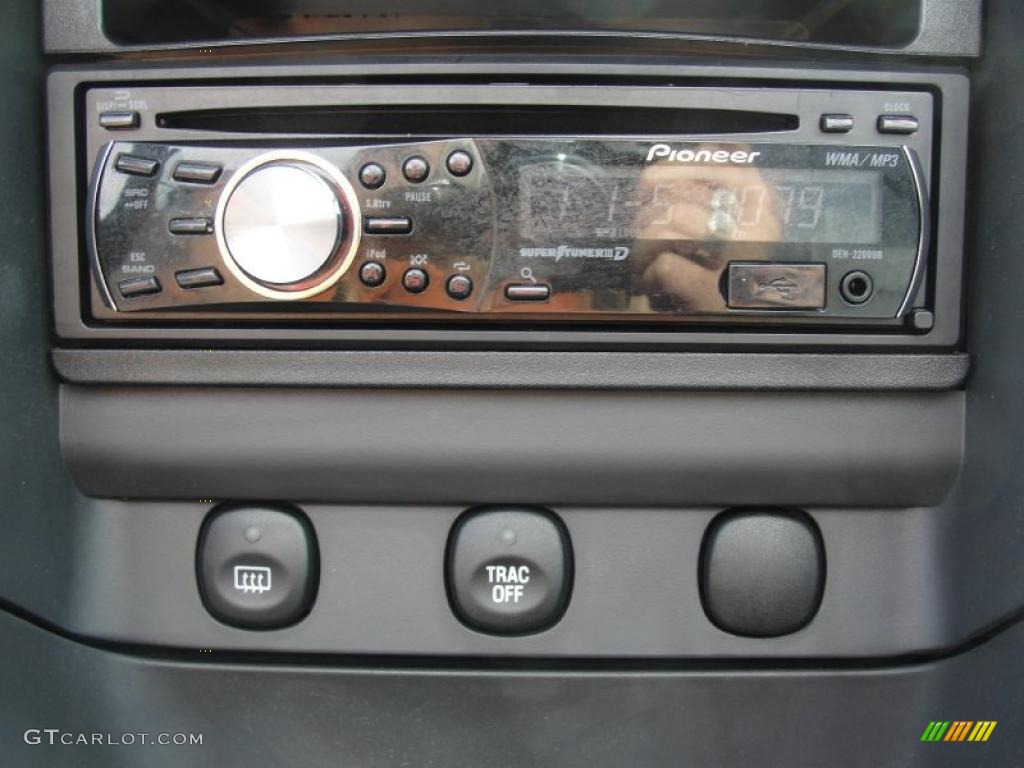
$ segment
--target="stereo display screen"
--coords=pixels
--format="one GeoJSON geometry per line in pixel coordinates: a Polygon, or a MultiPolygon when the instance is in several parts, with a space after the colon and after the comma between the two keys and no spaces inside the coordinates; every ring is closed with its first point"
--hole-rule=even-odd
{"type": "Polygon", "coordinates": [[[540,241],[561,238],[632,239],[701,239],[755,242],[874,244],[881,240],[881,175],[880,171],[796,169],[653,166],[634,174],[608,173],[591,165],[557,160],[525,166],[520,171],[521,236],[540,241]]]}

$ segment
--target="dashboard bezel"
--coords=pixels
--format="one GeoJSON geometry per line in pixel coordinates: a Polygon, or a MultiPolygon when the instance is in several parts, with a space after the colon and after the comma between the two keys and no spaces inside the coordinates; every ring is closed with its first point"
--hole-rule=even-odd
{"type": "Polygon", "coordinates": [[[572,62],[558,59],[514,63],[494,58],[420,62],[368,60],[357,63],[296,66],[236,64],[213,80],[207,67],[128,66],[104,68],[82,67],[57,68],[49,76],[53,275],[57,335],[63,339],[94,342],[165,343],[222,346],[306,347],[327,344],[334,347],[477,349],[656,349],[715,346],[794,349],[955,347],[960,336],[960,303],[968,83],[962,71],[908,70],[882,72],[773,65],[716,66],[708,64],[683,66],[659,63],[631,64],[605,60],[588,64],[586,76],[572,62]],[[472,89],[480,95],[557,88],[566,93],[592,94],[601,82],[640,88],[698,84],[719,86],[727,98],[729,87],[765,88],[764,98],[771,98],[770,87],[929,91],[934,99],[935,153],[921,161],[932,168],[932,241],[935,245],[925,287],[935,311],[932,328],[850,333],[837,327],[812,331],[775,328],[727,331],[696,328],[680,330],[625,328],[518,329],[514,326],[459,328],[425,325],[417,328],[375,327],[366,324],[277,326],[269,316],[257,327],[232,327],[228,322],[206,327],[175,318],[160,324],[125,327],[96,320],[89,308],[103,302],[88,285],[81,216],[88,170],[81,157],[90,153],[88,130],[83,121],[85,95],[91,87],[175,85],[249,85],[257,79],[269,87],[294,85],[327,86],[373,80],[375,89],[400,95],[425,85],[472,89]]]}

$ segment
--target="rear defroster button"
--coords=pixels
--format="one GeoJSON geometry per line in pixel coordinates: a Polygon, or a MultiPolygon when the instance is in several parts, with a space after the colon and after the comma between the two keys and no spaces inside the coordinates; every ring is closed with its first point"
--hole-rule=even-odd
{"type": "Polygon", "coordinates": [[[266,505],[242,505],[226,507],[211,513],[202,526],[197,553],[197,575],[200,594],[207,610],[217,619],[227,624],[248,629],[272,629],[296,623],[310,611],[317,587],[319,570],[318,548],[312,526],[302,513],[291,508],[266,505]]]}
{"type": "Polygon", "coordinates": [[[472,628],[485,633],[512,635],[535,633],[553,626],[564,614],[570,598],[573,569],[572,550],[568,532],[560,521],[547,510],[531,508],[486,508],[467,512],[455,524],[449,538],[446,565],[450,603],[459,619],[472,628]]]}

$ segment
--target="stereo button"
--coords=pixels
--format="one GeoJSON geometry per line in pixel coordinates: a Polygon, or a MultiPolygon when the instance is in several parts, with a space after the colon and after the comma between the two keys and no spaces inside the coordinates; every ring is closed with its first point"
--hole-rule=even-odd
{"type": "Polygon", "coordinates": [[[173,172],[173,179],[180,182],[204,184],[211,184],[216,182],[222,171],[221,165],[189,162],[181,162],[175,168],[173,172]]]}
{"type": "Polygon", "coordinates": [[[213,230],[212,220],[208,218],[198,217],[191,218],[179,218],[171,219],[168,226],[170,233],[177,235],[201,235],[210,234],[213,230]]]}
{"type": "Polygon", "coordinates": [[[547,510],[527,508],[496,508],[473,511],[463,515],[454,525],[448,544],[446,568],[450,602],[458,618],[467,625],[481,632],[509,635],[534,633],[549,628],[561,618],[568,605],[572,580],[573,560],[569,535],[560,521],[547,510]]]}
{"type": "Polygon", "coordinates": [[[551,290],[549,285],[543,284],[511,284],[506,286],[505,291],[506,299],[510,301],[547,301],[550,297],[551,290]]]}
{"type": "Polygon", "coordinates": [[[100,127],[110,130],[128,130],[137,128],[140,124],[140,116],[138,112],[130,111],[108,111],[100,114],[98,120],[100,127]]]}
{"type": "Polygon", "coordinates": [[[119,154],[115,161],[115,169],[120,172],[131,175],[151,177],[156,173],[159,167],[158,161],[133,155],[119,154]]]}
{"type": "Polygon", "coordinates": [[[878,117],[877,125],[877,129],[879,133],[894,134],[913,134],[919,130],[919,122],[916,117],[905,115],[882,115],[878,117]]]}
{"type": "Polygon", "coordinates": [[[471,295],[473,288],[473,282],[467,275],[458,274],[450,277],[447,282],[446,286],[446,290],[449,296],[453,299],[461,301],[467,298],[471,295]]]}
{"type": "Polygon", "coordinates": [[[402,283],[405,289],[411,293],[417,294],[423,292],[428,287],[429,281],[429,276],[424,270],[417,268],[411,268],[406,271],[402,278],[402,283]]]}
{"type": "Polygon", "coordinates": [[[408,181],[415,183],[423,182],[428,177],[430,170],[429,165],[425,158],[418,156],[413,156],[405,161],[403,168],[403,174],[408,181]]]}
{"type": "Polygon", "coordinates": [[[385,268],[381,263],[374,261],[367,261],[360,267],[359,276],[361,282],[368,287],[378,287],[384,283],[386,276],[386,272],[385,268]]]}
{"type": "Polygon", "coordinates": [[[378,189],[383,185],[386,179],[386,173],[384,168],[376,163],[368,163],[362,167],[359,173],[360,182],[366,189],[378,189]]]}
{"type": "Polygon", "coordinates": [[[179,286],[184,289],[191,289],[222,285],[223,279],[219,272],[214,268],[202,268],[200,269],[188,270],[175,273],[175,279],[179,286]]]}
{"type": "Polygon", "coordinates": [[[851,131],[854,126],[854,121],[852,116],[848,114],[823,114],[820,119],[820,128],[823,132],[832,133],[845,133],[851,131]]]}
{"type": "Polygon", "coordinates": [[[468,175],[473,167],[473,157],[465,151],[457,150],[452,152],[448,155],[446,163],[448,171],[454,176],[461,177],[468,175]]]}
{"type": "Polygon", "coordinates": [[[156,277],[150,276],[122,280],[118,284],[119,291],[124,298],[130,298],[158,293],[162,290],[159,280],[156,277]]]}
{"type": "Polygon", "coordinates": [[[412,230],[412,220],[408,217],[367,217],[364,221],[364,231],[368,234],[409,234],[412,230]]]}

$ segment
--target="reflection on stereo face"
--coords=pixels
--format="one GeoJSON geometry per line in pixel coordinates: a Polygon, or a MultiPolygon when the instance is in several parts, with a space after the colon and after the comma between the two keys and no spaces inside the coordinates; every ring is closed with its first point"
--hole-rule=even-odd
{"type": "Polygon", "coordinates": [[[876,171],[797,170],[664,165],[653,165],[636,174],[625,175],[589,165],[579,159],[532,164],[520,170],[520,233],[534,239],[566,238],[727,240],[753,242],[819,243],[823,242],[878,243],[881,237],[881,174],[876,171]]]}
{"type": "Polygon", "coordinates": [[[614,87],[593,89],[565,86],[452,87],[451,99],[464,94],[469,102],[432,106],[423,87],[326,85],[313,90],[271,83],[250,89],[143,86],[126,89],[148,110],[125,127],[110,127],[109,103],[122,88],[86,87],[90,182],[84,232],[93,274],[87,314],[101,323],[158,327],[181,323],[260,328],[262,324],[329,329],[388,327],[394,329],[578,327],[667,330],[785,326],[917,333],[924,326],[906,318],[929,310],[932,297],[920,290],[929,260],[929,181],[937,156],[932,150],[933,97],[929,92],[809,88],[614,87]],[[908,109],[892,133],[882,111],[897,101],[908,109]]]}
{"type": "Polygon", "coordinates": [[[906,310],[924,254],[924,189],[915,155],[907,149],[774,143],[673,142],[671,152],[653,151],[651,141],[616,139],[459,139],[426,142],[268,150],[239,144],[216,146],[113,142],[107,146],[93,189],[95,260],[109,304],[124,314],[185,306],[221,312],[282,302],[353,316],[409,318],[418,312],[456,316],[586,316],[660,320],[695,316],[746,317],[760,311],[806,318],[894,319],[906,310]],[[730,265],[753,261],[789,266],[818,264],[814,301],[788,302],[777,292],[731,300],[730,265]],[[847,301],[839,286],[854,253],[878,254],[871,266],[872,294],[858,303],[847,301]],[[212,279],[196,283],[197,270],[212,279]]]}

